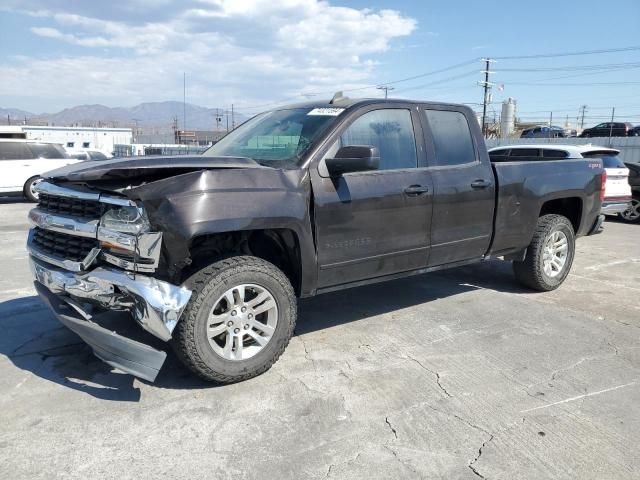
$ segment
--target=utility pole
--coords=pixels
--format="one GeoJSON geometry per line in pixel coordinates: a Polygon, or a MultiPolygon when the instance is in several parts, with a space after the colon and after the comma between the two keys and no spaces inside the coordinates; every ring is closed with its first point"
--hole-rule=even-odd
{"type": "Polygon", "coordinates": [[[183,72],[183,131],[186,131],[186,72],[183,72]]]}
{"type": "Polygon", "coordinates": [[[554,112],[550,112],[549,127],[549,137],[550,139],[553,132],[552,131],[553,113],[554,112]]]}
{"type": "Polygon", "coordinates": [[[489,82],[489,75],[494,72],[490,72],[490,64],[496,62],[488,58],[483,58],[482,61],[485,62],[485,70],[480,73],[484,73],[484,81],[478,83],[483,87],[483,103],[482,126],[482,131],[485,137],[487,135],[486,118],[487,107],[489,103],[490,93],[491,88],[493,84],[489,82]]]}
{"type": "Polygon", "coordinates": [[[232,119],[232,130],[234,130],[236,126],[235,120],[234,105],[234,104],[231,105],[232,119]]]}
{"type": "Polygon", "coordinates": [[[139,132],[138,125],[139,119],[135,118],[131,119],[133,120],[135,124],[135,128],[133,138],[134,136],[134,142],[132,143],[138,143],[138,138],[139,132]]]}
{"type": "Polygon", "coordinates": [[[588,108],[588,105],[583,105],[580,107],[581,113],[580,128],[583,129],[584,125],[584,121],[586,109],[588,108]]]}
{"type": "Polygon", "coordinates": [[[388,97],[388,92],[394,90],[394,87],[392,87],[384,85],[381,85],[376,87],[376,89],[380,90],[384,90],[385,95],[384,98],[387,99],[388,97]]]}
{"type": "Polygon", "coordinates": [[[226,131],[228,134],[229,130],[229,111],[227,110],[225,110],[226,122],[226,131]]]}
{"type": "Polygon", "coordinates": [[[219,113],[219,109],[217,107],[216,110],[216,115],[215,113],[216,121],[216,131],[219,131],[220,127],[220,122],[221,124],[222,119],[219,113]]]}
{"type": "Polygon", "coordinates": [[[612,143],[611,140],[613,127],[614,123],[613,125],[615,114],[615,107],[613,107],[612,110],[611,121],[610,125],[609,140],[609,146],[610,148],[612,143]]]}

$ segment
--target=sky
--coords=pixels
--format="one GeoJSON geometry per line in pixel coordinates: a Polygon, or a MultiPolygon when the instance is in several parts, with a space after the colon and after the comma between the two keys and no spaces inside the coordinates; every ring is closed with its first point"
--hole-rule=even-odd
{"type": "Polygon", "coordinates": [[[207,107],[227,107],[233,103],[237,111],[250,115],[278,104],[314,98],[330,98],[337,89],[352,97],[371,97],[384,95],[374,86],[384,84],[394,87],[389,96],[472,104],[475,109],[481,101],[482,56],[500,59],[491,65],[490,81],[495,83],[489,114],[499,113],[501,101],[511,96],[517,100],[519,117],[529,121],[553,119],[574,121],[581,105],[587,105],[587,124],[608,120],[615,106],[616,117],[640,124],[640,4],[639,0],[597,1],[507,1],[357,0],[353,1],[281,0],[0,0],[0,108],[18,108],[36,113],[53,112],[76,105],[97,103],[109,106],[131,106],[147,101],[182,100],[185,72],[187,102],[207,107]],[[499,58],[627,48],[639,48],[599,54],[531,58],[499,58]]]}

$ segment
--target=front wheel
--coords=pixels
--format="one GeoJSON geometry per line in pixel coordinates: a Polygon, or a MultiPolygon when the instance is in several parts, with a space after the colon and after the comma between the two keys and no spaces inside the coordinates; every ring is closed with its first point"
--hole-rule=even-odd
{"type": "Polygon", "coordinates": [[[276,362],[287,346],[295,328],[297,313],[296,297],[289,281],[282,271],[267,261],[252,256],[237,256],[218,261],[191,276],[183,285],[193,290],[192,296],[176,328],[173,342],[175,351],[187,367],[204,379],[221,383],[231,383],[245,380],[265,372],[276,362]]]}
{"type": "Polygon", "coordinates": [[[42,178],[38,176],[35,176],[28,179],[23,188],[23,193],[26,198],[31,202],[38,202],[38,198],[39,196],[36,190],[35,191],[35,186],[42,181],[42,178]]]}
{"type": "Polygon", "coordinates": [[[573,227],[569,220],[563,216],[550,213],[539,218],[533,238],[527,250],[527,254],[523,262],[513,261],[513,268],[516,279],[523,285],[538,291],[549,291],[558,288],[565,280],[570,270],[575,253],[575,237],[573,227]]]}
{"type": "Polygon", "coordinates": [[[623,212],[619,214],[622,220],[628,223],[640,223],[640,199],[634,197],[631,201],[628,208],[623,212]]]}

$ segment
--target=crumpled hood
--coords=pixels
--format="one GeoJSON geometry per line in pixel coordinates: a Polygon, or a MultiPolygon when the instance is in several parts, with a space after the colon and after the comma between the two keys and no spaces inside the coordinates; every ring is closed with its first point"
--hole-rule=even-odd
{"type": "Polygon", "coordinates": [[[41,174],[43,178],[56,180],[81,181],[124,179],[178,175],[194,171],[211,169],[264,168],[253,160],[241,157],[211,157],[200,155],[196,156],[147,156],[119,158],[103,161],[86,161],[73,164],[41,174]]]}

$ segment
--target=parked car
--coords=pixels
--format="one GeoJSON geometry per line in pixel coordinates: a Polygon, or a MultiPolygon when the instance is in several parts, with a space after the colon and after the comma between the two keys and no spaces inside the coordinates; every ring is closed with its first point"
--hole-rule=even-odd
{"type": "Polygon", "coordinates": [[[584,129],[579,136],[584,138],[587,137],[621,137],[628,136],[630,132],[634,129],[633,125],[629,123],[617,122],[605,122],[595,126],[595,127],[584,129]]]}
{"type": "Polygon", "coordinates": [[[556,126],[539,126],[523,130],[521,134],[521,138],[562,138],[570,136],[564,128],[556,126]]]}
{"type": "Polygon", "coordinates": [[[596,233],[604,217],[600,213],[604,183],[602,160],[595,158],[548,162],[491,163],[474,112],[467,106],[397,100],[353,100],[337,96],[330,102],[300,104],[259,114],[229,133],[202,155],[117,159],[106,162],[85,162],[48,173],[47,179],[37,186],[44,200],[28,214],[34,225],[29,234],[28,249],[38,292],[60,320],[91,346],[98,357],[121,370],[154,381],[167,353],[123,335],[116,322],[135,322],[162,341],[171,341],[183,363],[205,380],[227,383],[245,380],[267,371],[284,351],[295,329],[298,298],[500,257],[512,261],[516,280],[532,289],[546,291],[559,287],[568,275],[575,253],[575,238],[596,233]],[[114,322],[104,326],[105,314],[114,322]]]}
{"type": "Polygon", "coordinates": [[[516,145],[496,147],[489,150],[490,159],[494,162],[530,161],[541,161],[584,158],[596,158],[601,160],[606,173],[606,185],[601,212],[606,215],[616,215],[626,211],[631,200],[631,190],[628,179],[629,170],[619,157],[619,151],[614,149],[590,145],[562,145],[532,144],[530,145],[516,145]]]}
{"type": "Polygon", "coordinates": [[[99,161],[106,160],[112,157],[100,151],[94,150],[86,150],[79,152],[73,152],[68,155],[73,158],[83,161],[99,161]]]}
{"type": "Polygon", "coordinates": [[[635,137],[640,136],[640,126],[636,126],[629,130],[628,135],[629,136],[635,137]]]}
{"type": "Polygon", "coordinates": [[[629,181],[632,197],[628,208],[619,214],[622,219],[623,220],[630,223],[640,223],[640,163],[625,162],[625,166],[629,169],[629,181]]]}
{"type": "Polygon", "coordinates": [[[47,171],[79,161],[68,157],[63,147],[59,144],[20,139],[0,139],[0,165],[2,169],[2,175],[0,175],[0,193],[21,194],[31,201],[37,201],[38,195],[34,187],[40,179],[40,175],[47,171]]]}

